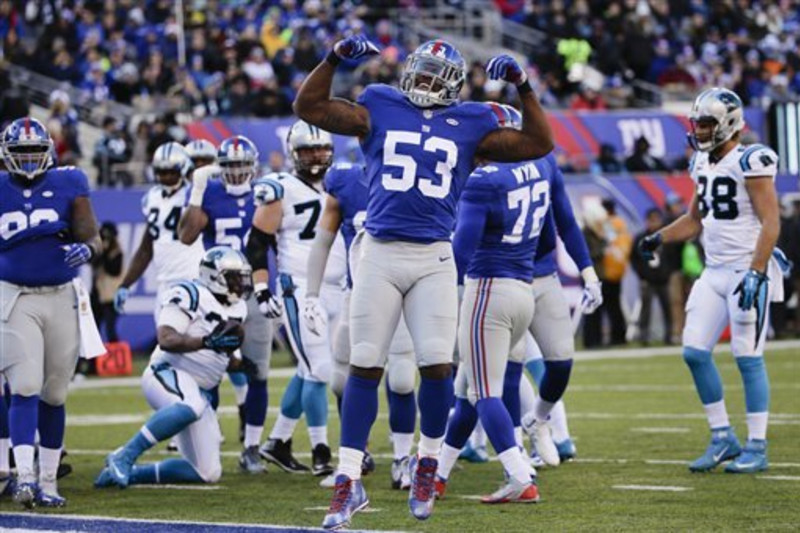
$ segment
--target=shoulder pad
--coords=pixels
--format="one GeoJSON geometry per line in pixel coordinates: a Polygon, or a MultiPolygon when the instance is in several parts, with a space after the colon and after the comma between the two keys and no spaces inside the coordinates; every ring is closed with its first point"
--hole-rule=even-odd
{"type": "Polygon", "coordinates": [[[266,205],[281,200],[284,196],[284,186],[278,181],[284,179],[274,173],[258,179],[253,184],[253,192],[256,205],[266,205]]]}
{"type": "Polygon", "coordinates": [[[348,162],[338,162],[331,166],[331,170],[341,170],[339,171],[349,170],[353,168],[354,166],[352,163],[348,162]]]}
{"type": "Polygon", "coordinates": [[[193,317],[198,310],[200,297],[199,289],[195,283],[187,280],[178,282],[171,286],[165,295],[161,305],[176,305],[193,317]]]}
{"type": "Polygon", "coordinates": [[[741,156],[739,162],[741,169],[746,176],[774,176],[777,172],[778,155],[770,148],[760,144],[754,144],[746,147],[741,156]]]}
{"type": "Polygon", "coordinates": [[[473,175],[478,176],[480,175],[494,173],[499,171],[499,167],[492,165],[487,165],[478,168],[473,171],[473,175]]]}

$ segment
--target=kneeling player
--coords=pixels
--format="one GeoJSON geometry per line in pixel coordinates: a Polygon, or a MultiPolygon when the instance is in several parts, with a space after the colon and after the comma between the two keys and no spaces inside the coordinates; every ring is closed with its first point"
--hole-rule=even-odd
{"type": "Polygon", "coordinates": [[[246,300],[252,291],[252,270],[245,257],[239,252],[227,247],[214,247],[206,252],[200,264],[200,280],[181,282],[173,286],[164,299],[158,322],[158,346],[142,378],[142,387],[147,401],[156,412],[126,445],[106,456],[106,465],[95,482],[96,487],[118,486],[124,488],[131,484],[190,482],[217,482],[222,475],[219,449],[221,434],[218,422],[211,404],[209,391],[216,387],[229,366],[244,361],[232,355],[242,344],[244,335],[242,326],[247,314],[246,300]],[[159,442],[168,439],[176,434],[182,459],[173,458],[157,463],[135,465],[137,458],[159,442]]]}

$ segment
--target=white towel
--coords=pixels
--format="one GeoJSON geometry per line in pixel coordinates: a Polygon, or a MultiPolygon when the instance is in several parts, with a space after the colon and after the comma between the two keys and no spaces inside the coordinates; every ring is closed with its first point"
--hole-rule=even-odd
{"type": "Polygon", "coordinates": [[[92,359],[106,354],[107,351],[104,345],[96,324],[91,307],[89,295],[84,286],[80,278],[75,278],[72,282],[76,295],[79,319],[79,327],[81,339],[81,357],[88,359],[92,359]]]}

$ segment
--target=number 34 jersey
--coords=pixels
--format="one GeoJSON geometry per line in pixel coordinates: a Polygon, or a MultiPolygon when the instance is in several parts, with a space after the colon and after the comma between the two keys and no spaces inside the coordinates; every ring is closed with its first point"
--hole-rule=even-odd
{"type": "Polygon", "coordinates": [[[761,223],[755,211],[745,186],[747,179],[762,177],[774,180],[777,170],[778,157],[772,149],[759,144],[746,146],[738,145],[714,165],[709,160],[709,153],[697,152],[690,163],[691,176],[696,185],[698,205],[702,218],[703,233],[702,240],[708,266],[727,266],[735,268],[749,268],[761,227],[761,223]]]}
{"type": "MultiPolygon", "coordinates": [[[[282,217],[277,237],[278,255],[277,253],[278,268],[281,273],[304,279],[307,277],[307,264],[312,245],[327,196],[325,192],[289,173],[282,172],[269,174],[255,181],[253,186],[256,205],[265,205],[278,201],[282,204],[282,217]]],[[[329,256],[324,275],[324,283],[338,285],[343,283],[346,273],[346,264],[344,244],[341,236],[338,232],[329,256]]]]}
{"type": "Polygon", "coordinates": [[[147,221],[147,231],[153,242],[153,257],[152,261],[157,273],[158,285],[182,279],[195,279],[198,275],[199,265],[203,252],[203,248],[199,239],[189,246],[182,244],[178,237],[178,225],[183,211],[187,191],[189,187],[188,183],[184,183],[181,187],[171,194],[161,185],[154,186],[142,197],[142,211],[147,221]]]}
{"type": "Polygon", "coordinates": [[[371,131],[361,142],[367,165],[369,188],[366,229],[370,235],[379,239],[427,243],[449,240],[454,227],[457,202],[461,191],[474,165],[474,158],[477,147],[487,134],[498,127],[498,119],[490,106],[474,102],[458,102],[448,106],[425,109],[414,106],[398,89],[385,85],[375,84],[367,87],[357,101],[369,111],[371,131]]]}

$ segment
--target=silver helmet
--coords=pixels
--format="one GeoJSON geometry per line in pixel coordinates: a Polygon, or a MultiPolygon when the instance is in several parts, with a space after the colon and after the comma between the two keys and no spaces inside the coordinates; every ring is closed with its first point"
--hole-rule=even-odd
{"type": "Polygon", "coordinates": [[[315,179],[321,179],[333,161],[333,140],[331,134],[324,130],[300,120],[292,125],[287,137],[287,144],[293,163],[295,171],[315,179]]]}
{"type": "Polygon", "coordinates": [[[185,145],[185,149],[188,156],[191,160],[195,169],[211,164],[215,163],[217,159],[217,149],[214,144],[207,140],[203,139],[197,139],[189,142],[185,145]]]}
{"type": "Polygon", "coordinates": [[[223,246],[216,246],[206,251],[200,263],[199,274],[200,281],[216,296],[223,301],[231,305],[248,298],[253,292],[252,268],[245,256],[240,252],[229,247],[223,246]]]}
{"type": "Polygon", "coordinates": [[[192,168],[192,164],[183,146],[176,142],[169,142],[159,146],[154,153],[151,166],[157,180],[161,185],[170,190],[177,189],[192,168]]]}
{"type": "Polygon", "coordinates": [[[708,152],[730,139],[745,126],[742,100],[732,91],[727,89],[715,87],[704,91],[698,95],[694,102],[689,118],[692,126],[692,131],[688,136],[690,144],[698,151],[708,152]],[[701,140],[697,136],[697,124],[705,121],[713,121],[714,125],[710,138],[701,140]]]}

